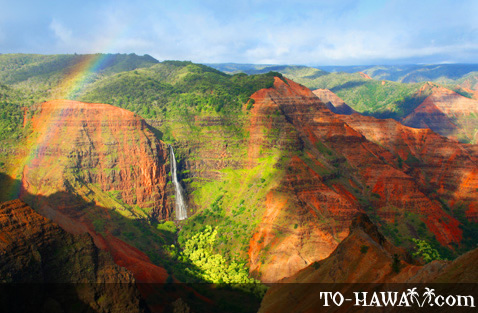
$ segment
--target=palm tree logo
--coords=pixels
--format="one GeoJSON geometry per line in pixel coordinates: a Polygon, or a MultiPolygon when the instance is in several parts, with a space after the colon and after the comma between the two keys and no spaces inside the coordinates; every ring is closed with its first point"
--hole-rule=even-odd
{"type": "Polygon", "coordinates": [[[422,303],[421,308],[426,301],[429,305],[431,303],[432,299],[432,297],[435,297],[434,289],[433,289],[426,287],[425,286],[426,291],[423,294],[423,295],[425,298],[422,303]]]}
{"type": "Polygon", "coordinates": [[[407,293],[406,293],[409,298],[410,296],[410,301],[412,304],[417,303],[421,308],[421,306],[418,300],[419,293],[416,291],[417,287],[415,287],[411,289],[407,289],[407,293]]]}

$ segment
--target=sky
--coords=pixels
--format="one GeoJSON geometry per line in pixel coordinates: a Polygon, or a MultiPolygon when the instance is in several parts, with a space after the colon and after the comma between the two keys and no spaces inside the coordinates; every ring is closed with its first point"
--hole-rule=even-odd
{"type": "Polygon", "coordinates": [[[383,0],[293,0],[118,0],[0,0],[0,53],[28,53],[51,54],[74,53],[125,53],[148,54],[159,60],[188,60],[200,63],[223,63],[228,62],[266,64],[340,65],[350,65],[432,63],[478,63],[478,0],[472,0],[383,0]]]}

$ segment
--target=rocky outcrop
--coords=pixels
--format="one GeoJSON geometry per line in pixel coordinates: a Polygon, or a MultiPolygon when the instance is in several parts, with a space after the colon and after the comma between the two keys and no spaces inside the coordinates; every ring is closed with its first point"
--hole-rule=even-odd
{"type": "Polygon", "coordinates": [[[434,261],[424,266],[413,263],[408,254],[402,250],[392,245],[379,231],[366,215],[360,214],[353,219],[348,237],[341,242],[329,257],[313,264],[294,275],[285,279],[269,288],[261,304],[260,312],[289,312],[291,308],[301,312],[356,311],[352,304],[345,304],[339,308],[324,307],[323,299],[316,295],[329,289],[345,294],[351,290],[360,292],[384,290],[390,291],[397,287],[396,291],[405,291],[406,286],[417,287],[417,283],[465,283],[476,282],[477,265],[476,260],[478,250],[474,250],[458,258],[454,262],[444,261],[434,261]]]}
{"type": "Polygon", "coordinates": [[[413,268],[417,271],[419,267],[414,265],[409,265],[412,261],[409,255],[403,250],[392,245],[379,231],[376,225],[371,222],[367,215],[363,214],[358,214],[353,219],[350,225],[349,234],[337,247],[329,257],[302,271],[293,277],[287,278],[280,282],[323,283],[378,283],[386,281],[400,281],[405,279],[404,274],[413,268]],[[400,273],[395,273],[391,267],[394,255],[398,256],[402,263],[400,273]],[[406,265],[410,268],[405,269],[406,265]]]}
{"type": "Polygon", "coordinates": [[[272,116],[276,112],[275,122],[283,118],[283,124],[278,132],[282,138],[291,138],[287,142],[298,142],[301,148],[299,153],[293,150],[293,145],[274,146],[290,158],[279,186],[270,192],[267,197],[265,213],[250,243],[249,255],[252,273],[266,282],[274,282],[330,254],[345,237],[352,218],[359,211],[369,210],[386,224],[394,224],[398,218],[406,219],[406,214],[417,216],[442,245],[450,246],[463,240],[459,221],[439,201],[448,200],[451,207],[456,203],[467,206],[466,210],[470,221],[474,220],[476,197],[476,153],[466,146],[449,140],[428,130],[417,130],[405,127],[392,120],[383,121],[355,114],[348,116],[334,114],[308,89],[286,79],[276,78],[274,87],[256,92],[252,97],[255,101],[251,116],[248,160],[252,163],[265,151],[264,147],[270,140],[267,136],[274,127],[272,116]]]}
{"type": "Polygon", "coordinates": [[[333,179],[334,173],[330,173],[331,167],[324,159],[316,159],[317,151],[311,151],[305,146],[319,142],[313,132],[314,128],[300,121],[302,127],[297,127],[291,110],[300,106],[305,107],[304,111],[311,112],[317,110],[334,120],[320,126],[324,127],[345,124],[339,120],[333,119],[333,115],[310,90],[285,79],[275,78],[274,88],[260,90],[252,96],[255,103],[251,112],[249,132],[250,132],[248,157],[251,166],[255,164],[256,160],[269,151],[279,150],[283,154],[291,158],[285,165],[285,173],[278,186],[268,193],[265,205],[265,211],[260,224],[250,242],[249,254],[251,272],[265,282],[274,282],[297,271],[318,259],[326,257],[347,234],[347,221],[360,209],[357,200],[339,183],[334,186],[327,185],[324,180],[333,179]],[[304,151],[303,156],[294,155],[298,151],[304,151]]]}
{"type": "Polygon", "coordinates": [[[330,90],[326,89],[317,89],[312,92],[327,106],[327,107],[331,112],[338,114],[349,115],[357,112],[346,104],[343,100],[330,90]]]}
{"type": "Polygon", "coordinates": [[[365,79],[372,79],[369,75],[363,72],[359,72],[360,76],[365,79]]]}
{"type": "Polygon", "coordinates": [[[463,141],[476,143],[476,131],[478,128],[478,120],[475,118],[478,113],[478,101],[475,99],[469,99],[451,90],[429,83],[421,89],[429,89],[431,93],[414,111],[405,117],[401,121],[404,125],[416,128],[428,128],[442,135],[463,141]]]}
{"type": "Polygon", "coordinates": [[[345,238],[348,233],[347,226],[351,216],[360,210],[356,199],[339,184],[331,188],[325,184],[320,176],[298,157],[294,157],[287,165],[290,169],[281,182],[281,186],[273,190],[267,195],[265,212],[261,219],[261,223],[251,239],[249,251],[251,271],[265,282],[274,282],[281,278],[289,276],[311,263],[324,258],[336,247],[337,243],[345,238]]]}
{"type": "Polygon", "coordinates": [[[115,264],[110,255],[96,247],[91,236],[87,234],[79,235],[73,235],[66,232],[57,225],[34,211],[19,199],[0,203],[0,275],[3,287],[7,286],[2,295],[2,308],[10,308],[12,312],[16,310],[48,310],[53,307],[60,308],[69,308],[73,305],[97,312],[144,312],[145,308],[135,284],[135,280],[129,271],[115,264]],[[38,292],[27,297],[17,292],[27,291],[38,292]],[[21,285],[9,285],[13,283],[24,283],[21,285]],[[46,283],[49,285],[33,285],[46,283]],[[39,288],[34,286],[44,286],[39,288]]]}
{"type": "MultiPolygon", "coordinates": [[[[369,140],[378,144],[399,157],[401,169],[419,183],[419,189],[432,200],[439,198],[446,201],[451,208],[458,203],[465,207],[465,211],[472,211],[478,200],[478,195],[476,191],[478,187],[478,160],[475,146],[461,144],[443,137],[427,129],[417,129],[406,127],[391,119],[384,120],[356,115],[342,117],[350,126],[359,131],[369,140]]],[[[471,217],[470,221],[475,219],[471,217]]]]}
{"type": "Polygon", "coordinates": [[[167,176],[165,163],[168,157],[166,147],[153,134],[148,128],[144,120],[129,111],[106,104],[96,104],[65,100],[56,100],[43,103],[31,121],[33,132],[27,142],[30,152],[22,176],[23,194],[48,196],[57,192],[73,192],[106,208],[115,209],[124,216],[135,218],[141,217],[166,218],[172,214],[166,209],[165,190],[167,176]]]}

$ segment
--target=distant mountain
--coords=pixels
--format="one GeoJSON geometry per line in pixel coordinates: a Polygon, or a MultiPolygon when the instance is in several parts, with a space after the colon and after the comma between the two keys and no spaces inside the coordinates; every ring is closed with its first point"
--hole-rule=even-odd
{"type": "Polygon", "coordinates": [[[420,93],[428,94],[427,98],[409,114],[400,121],[405,125],[417,128],[429,128],[442,135],[453,138],[463,142],[478,143],[478,100],[467,98],[455,92],[440,86],[430,83],[426,83],[420,90],[417,96],[418,98],[420,93]]]}
{"type": "Polygon", "coordinates": [[[441,83],[452,83],[460,79],[473,72],[478,72],[478,64],[442,64],[420,65],[374,65],[352,66],[308,66],[286,65],[278,65],[244,64],[227,63],[223,64],[207,64],[224,72],[235,72],[253,73],[259,70],[263,72],[269,70],[276,71],[283,73],[283,70],[289,67],[304,67],[313,68],[332,73],[353,73],[362,72],[377,80],[386,80],[407,83],[413,83],[429,81],[433,81],[441,83]]]}
{"type": "Polygon", "coordinates": [[[326,105],[328,109],[337,114],[349,115],[357,112],[349,106],[339,97],[328,89],[317,89],[312,92],[326,105]]]}
{"type": "Polygon", "coordinates": [[[466,95],[470,97],[473,97],[478,100],[478,72],[472,72],[468,74],[457,80],[457,82],[461,88],[462,87],[464,92],[468,94],[466,95]]]}
{"type": "MultiPolygon", "coordinates": [[[[255,67],[242,65],[237,67],[246,73],[264,72],[274,69],[289,78],[307,87],[312,90],[319,89],[328,89],[344,100],[350,106],[356,111],[361,113],[375,116],[381,118],[400,118],[408,114],[424,100],[415,98],[411,96],[419,90],[422,84],[406,84],[390,81],[385,81],[370,79],[365,72],[365,67],[344,67],[344,70],[353,71],[352,73],[344,72],[328,72],[311,67],[299,66],[257,66],[255,67]]],[[[338,67],[323,67],[329,70],[334,70],[338,67]]],[[[229,69],[234,68],[233,65],[229,65],[229,69]]],[[[212,65],[220,68],[222,65],[212,65]]]]}
{"type": "MultiPolygon", "coordinates": [[[[328,89],[344,100],[348,105],[356,111],[366,115],[371,115],[380,118],[393,118],[398,119],[408,114],[424,100],[414,96],[424,83],[407,84],[389,81],[381,81],[364,77],[361,73],[355,73],[351,74],[343,73],[332,73],[312,79],[304,78],[300,78],[297,80],[313,90],[318,89],[328,89]]],[[[292,75],[290,79],[295,79],[292,75]]]]}
{"type": "Polygon", "coordinates": [[[57,55],[15,54],[4,54],[0,56],[0,83],[14,88],[21,91],[23,98],[23,103],[31,104],[48,100],[65,97],[65,83],[74,78],[68,86],[76,84],[83,87],[101,78],[118,72],[129,71],[139,68],[148,67],[159,62],[149,55],[139,56],[132,54],[109,54],[57,55]]]}
{"type": "Polygon", "coordinates": [[[40,79],[47,80],[56,74],[64,75],[76,65],[84,61],[89,58],[96,58],[101,59],[93,72],[97,73],[109,74],[132,70],[138,68],[147,67],[159,62],[149,55],[139,56],[135,54],[107,54],[85,55],[73,55],[69,54],[65,55],[47,55],[25,54],[2,54],[0,57],[0,82],[11,85],[16,84],[28,80],[38,80],[40,79]]]}
{"type": "MultiPolygon", "coordinates": [[[[323,90],[318,96],[327,97],[324,93],[328,90],[342,101],[348,105],[350,109],[339,109],[334,106],[328,106],[333,112],[343,114],[351,114],[351,110],[380,118],[393,118],[411,127],[429,128],[443,135],[463,142],[474,143],[478,140],[478,121],[475,102],[478,97],[478,76],[476,70],[478,65],[470,64],[451,64],[446,65],[424,65],[378,66],[322,67],[331,73],[309,67],[299,66],[261,66],[243,65],[235,67],[248,73],[263,72],[270,70],[275,70],[313,90],[318,89],[323,90]],[[440,103],[441,108],[431,109],[430,104],[422,104],[426,99],[429,103],[433,97],[435,103],[440,103]],[[443,85],[432,90],[429,86],[428,80],[434,80],[443,85]],[[440,87],[442,96],[439,101],[436,95],[440,87]]],[[[333,103],[324,98],[325,103],[333,103]]],[[[232,63],[228,68],[234,68],[232,63]]]]}
{"type": "Polygon", "coordinates": [[[440,83],[452,83],[462,78],[469,73],[478,71],[478,64],[438,64],[434,65],[414,65],[392,66],[377,66],[369,67],[361,71],[375,79],[382,80],[387,80],[408,83],[415,83],[419,82],[432,81],[440,83]]]}

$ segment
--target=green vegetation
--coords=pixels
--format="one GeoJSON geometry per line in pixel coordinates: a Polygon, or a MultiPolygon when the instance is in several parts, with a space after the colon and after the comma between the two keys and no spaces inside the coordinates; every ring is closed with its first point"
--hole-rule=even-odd
{"type": "Polygon", "coordinates": [[[273,77],[279,73],[270,73],[262,75],[249,76],[244,74],[228,75],[203,65],[177,61],[165,61],[152,67],[119,74],[93,84],[80,99],[86,101],[108,103],[125,108],[139,114],[145,118],[167,117],[177,115],[187,115],[204,111],[226,112],[239,112],[252,94],[259,89],[272,87],[273,77]]]}
{"type": "Polygon", "coordinates": [[[401,268],[401,262],[399,258],[398,254],[394,254],[393,257],[391,267],[392,267],[392,271],[396,273],[399,273],[401,268]]]}
{"type": "Polygon", "coordinates": [[[23,117],[24,113],[22,109],[24,100],[21,93],[11,88],[4,85],[0,84],[0,142],[8,139],[15,140],[20,139],[23,135],[23,117]]]}
{"type": "Polygon", "coordinates": [[[318,270],[320,267],[320,262],[316,261],[317,262],[312,263],[312,267],[316,270],[318,270]]]}
{"type": "Polygon", "coordinates": [[[368,251],[370,247],[365,245],[362,245],[360,249],[360,251],[362,254],[366,254],[368,251]]]}
{"type": "MultiPolygon", "coordinates": [[[[477,243],[478,233],[478,224],[471,221],[467,218],[465,213],[468,208],[464,204],[458,203],[453,209],[454,217],[461,223],[460,226],[463,232],[462,237],[463,235],[462,246],[457,248],[459,253],[463,253],[467,251],[471,247],[476,247],[477,243]]],[[[443,252],[441,255],[443,256],[443,252]]],[[[478,190],[475,191],[478,192],[478,190]]]]}
{"type": "MultiPolygon", "coordinates": [[[[387,81],[380,81],[363,78],[360,74],[356,73],[352,74],[344,73],[331,73],[312,79],[303,79],[297,81],[312,89],[329,89],[340,97],[356,111],[382,118],[399,118],[405,116],[415,109],[426,97],[426,93],[417,98],[415,95],[424,83],[409,84],[387,81]]],[[[295,76],[288,76],[294,80],[295,76]]]]}
{"type": "MultiPolygon", "coordinates": [[[[367,204],[363,202],[367,212],[372,221],[379,227],[379,229],[394,245],[404,247],[412,254],[416,252],[416,246],[415,239],[426,241],[432,249],[437,250],[442,259],[453,259],[462,253],[469,250],[476,245],[476,239],[463,240],[461,247],[455,247],[455,249],[451,249],[440,244],[433,233],[429,230],[426,224],[418,214],[403,211],[394,207],[387,207],[382,210],[386,212],[388,216],[394,216],[394,222],[392,223],[386,221],[380,217],[380,213],[375,210],[371,204],[367,204]]],[[[468,225],[473,224],[468,222],[468,225]]]]}
{"type": "Polygon", "coordinates": [[[426,263],[428,263],[434,260],[441,260],[440,254],[437,250],[432,248],[430,244],[424,240],[416,239],[412,239],[412,241],[416,244],[415,251],[413,254],[414,257],[417,257],[421,259],[426,263]]]}
{"type": "Polygon", "coordinates": [[[70,54],[56,55],[15,54],[4,54],[0,56],[0,81],[6,84],[16,84],[27,81],[30,85],[33,83],[49,84],[58,83],[56,80],[68,74],[73,67],[88,58],[93,58],[100,60],[95,68],[95,72],[99,74],[109,74],[133,70],[137,68],[148,67],[159,62],[150,56],[138,56],[134,54],[107,54],[85,55],[70,54]]]}
{"type": "Polygon", "coordinates": [[[174,234],[177,232],[177,228],[174,222],[170,221],[165,221],[162,223],[158,223],[156,227],[159,230],[169,232],[174,234]]]}
{"type": "Polygon", "coordinates": [[[185,242],[183,250],[181,254],[183,261],[191,262],[200,271],[194,272],[190,269],[186,269],[191,275],[198,275],[206,281],[216,284],[230,284],[245,291],[253,293],[261,298],[267,289],[258,281],[249,277],[248,272],[243,265],[234,261],[228,263],[222,255],[214,253],[212,249],[217,238],[217,229],[214,229],[208,224],[203,231],[194,235],[190,239],[185,242]]]}
{"type": "Polygon", "coordinates": [[[142,56],[138,56],[134,54],[106,54],[84,55],[45,55],[23,54],[4,54],[0,56],[0,82],[15,88],[22,93],[24,98],[28,105],[51,99],[57,97],[59,91],[58,86],[70,75],[95,65],[93,71],[88,73],[88,76],[84,78],[86,84],[115,73],[132,70],[137,68],[148,67],[158,62],[158,61],[148,55],[142,56]]]}
{"type": "Polygon", "coordinates": [[[205,225],[212,225],[217,228],[219,235],[218,240],[214,242],[213,247],[214,251],[221,254],[231,261],[235,259],[246,260],[250,240],[255,229],[260,221],[264,208],[264,200],[267,194],[278,182],[283,173],[272,165],[278,162],[285,163],[286,159],[280,159],[278,154],[273,154],[260,160],[260,164],[250,169],[229,169],[221,171],[222,175],[220,179],[210,182],[198,181],[192,183],[194,202],[200,207],[199,212],[186,220],[179,234],[178,240],[181,246],[196,234],[204,230],[205,225]]]}

